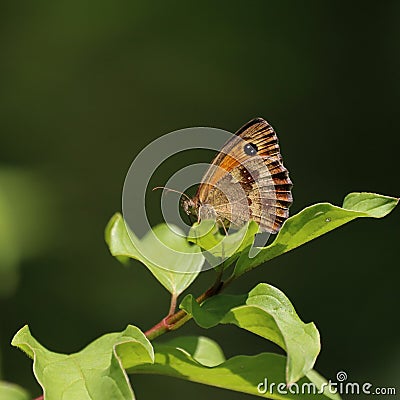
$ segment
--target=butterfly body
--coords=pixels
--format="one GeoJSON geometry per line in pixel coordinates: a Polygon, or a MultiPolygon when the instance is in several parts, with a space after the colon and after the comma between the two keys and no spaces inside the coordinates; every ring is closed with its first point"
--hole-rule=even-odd
{"type": "Polygon", "coordinates": [[[288,209],[292,203],[292,196],[291,192],[292,184],[287,170],[283,165],[276,134],[272,127],[263,118],[256,118],[245,125],[224,145],[220,152],[215,158],[204,176],[193,199],[185,198],[182,203],[185,212],[196,216],[198,220],[213,219],[223,226],[241,227],[250,220],[256,221],[260,226],[260,231],[276,233],[289,215],[288,209]]]}

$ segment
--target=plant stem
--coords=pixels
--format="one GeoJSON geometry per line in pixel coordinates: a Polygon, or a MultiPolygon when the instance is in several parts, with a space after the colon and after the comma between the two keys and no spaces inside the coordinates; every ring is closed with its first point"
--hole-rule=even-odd
{"type": "Polygon", "coordinates": [[[171,296],[170,306],[168,314],[168,316],[170,316],[174,314],[176,310],[177,300],[178,297],[177,294],[173,293],[171,296]]]}
{"type": "MultiPolygon", "coordinates": [[[[192,318],[192,316],[188,314],[183,310],[179,311],[171,314],[169,314],[158,323],[144,333],[149,340],[153,340],[158,337],[170,331],[178,329],[192,318]]],[[[233,275],[224,282],[221,281],[222,275],[222,270],[218,275],[216,280],[212,287],[211,287],[197,298],[196,301],[200,304],[205,301],[205,300],[218,294],[228,286],[234,279],[233,275]]],[[[175,301],[174,310],[176,306],[176,297],[175,301]]],[[[171,306],[172,304],[172,297],[171,299],[171,306]]]]}

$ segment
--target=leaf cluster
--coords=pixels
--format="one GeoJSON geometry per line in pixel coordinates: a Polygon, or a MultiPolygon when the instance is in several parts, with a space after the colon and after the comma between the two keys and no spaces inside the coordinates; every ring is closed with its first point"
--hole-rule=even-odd
{"type": "MultiPolygon", "coordinates": [[[[357,218],[381,218],[391,212],[397,204],[398,199],[371,193],[351,193],[344,200],[342,207],[326,203],[311,205],[287,220],[273,242],[266,247],[254,248],[253,243],[258,227],[253,221],[241,230],[227,237],[221,234],[209,220],[194,225],[187,238],[178,228],[164,224],[157,226],[140,240],[129,230],[119,212],[113,216],[106,228],[105,238],[112,255],[125,264],[130,259],[140,260],[171,295],[171,307],[168,315],[145,333],[130,324],[123,332],[110,333],[99,338],[77,353],[67,355],[50,352],[32,336],[27,325],[15,335],[12,343],[33,359],[33,371],[42,388],[46,400],[105,399],[126,400],[135,398],[127,374],[160,374],[273,399],[310,399],[309,393],[297,394],[292,385],[313,384],[320,391],[311,398],[318,399],[340,399],[339,395],[331,392],[326,380],[313,369],[321,347],[319,333],[314,323],[301,321],[290,301],[282,291],[266,283],[260,283],[246,294],[228,295],[223,293],[224,288],[242,275],[267,262],[357,218]],[[165,341],[154,340],[170,330],[175,330],[191,319],[205,330],[219,324],[232,324],[272,342],[283,349],[287,356],[263,352],[253,356],[238,355],[226,360],[220,345],[205,336],[178,337],[165,341]],[[215,263],[217,281],[198,298],[191,293],[186,294],[179,306],[180,310],[175,310],[176,301],[197,277],[206,262],[215,263]],[[258,387],[266,378],[280,386],[280,391],[266,390],[261,392],[258,387]]],[[[0,383],[0,398],[10,400],[27,400],[26,391],[5,383],[0,383]]]]}

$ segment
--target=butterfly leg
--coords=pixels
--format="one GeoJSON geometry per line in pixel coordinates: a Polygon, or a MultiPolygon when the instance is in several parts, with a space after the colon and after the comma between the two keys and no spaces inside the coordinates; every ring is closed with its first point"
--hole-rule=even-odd
{"type": "Polygon", "coordinates": [[[224,224],[222,219],[220,218],[218,218],[217,221],[218,223],[219,221],[222,226],[226,236],[229,236],[229,234],[225,226],[225,224],[224,224]]]}

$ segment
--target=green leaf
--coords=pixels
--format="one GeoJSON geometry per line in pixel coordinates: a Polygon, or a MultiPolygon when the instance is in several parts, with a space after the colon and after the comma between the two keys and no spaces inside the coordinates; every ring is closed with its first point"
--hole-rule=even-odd
{"type": "Polygon", "coordinates": [[[214,367],[206,367],[199,362],[186,350],[166,344],[155,344],[155,364],[139,365],[128,369],[128,373],[136,374],[140,373],[153,374],[159,374],[213,386],[273,399],[282,399],[310,400],[310,395],[307,391],[310,384],[314,383],[319,390],[325,383],[324,393],[312,395],[312,399],[321,400],[340,400],[340,396],[329,393],[326,380],[314,371],[310,371],[305,377],[288,389],[285,382],[285,370],[286,360],[284,356],[268,353],[264,353],[254,356],[236,356],[214,367]],[[289,392],[299,389],[299,393],[303,384],[307,384],[305,394],[294,394],[289,392]],[[260,393],[257,388],[264,389],[265,378],[270,390],[265,393],[260,393]],[[279,393],[277,387],[280,383],[280,390],[288,393],[279,393]]]}
{"type": "Polygon", "coordinates": [[[397,204],[399,199],[372,193],[352,193],[345,197],[343,208],[327,203],[316,204],[306,208],[299,213],[291,217],[285,222],[273,243],[266,247],[261,249],[255,257],[249,258],[247,252],[242,252],[236,265],[234,275],[239,276],[263,263],[300,246],[354,219],[362,217],[382,218],[392,211],[397,204]]]}
{"type": "Polygon", "coordinates": [[[30,397],[27,391],[18,386],[17,385],[2,381],[0,381],[0,399],[3,400],[30,400],[30,397]]]}
{"type": "Polygon", "coordinates": [[[177,337],[168,341],[163,345],[171,346],[187,352],[192,358],[201,364],[208,367],[213,367],[219,365],[225,361],[225,357],[221,348],[216,342],[209,338],[202,336],[184,336],[182,337],[177,337]]]}
{"type": "Polygon", "coordinates": [[[346,196],[343,202],[343,207],[344,209],[362,212],[368,214],[364,216],[367,216],[377,218],[381,218],[387,215],[395,208],[398,203],[399,199],[387,196],[380,195],[373,193],[361,192],[363,193],[351,193],[346,196]]]}
{"type": "Polygon", "coordinates": [[[130,366],[145,363],[152,363],[154,359],[153,348],[143,333],[136,327],[129,325],[123,332],[111,333],[100,337],[78,353],[68,355],[51,352],[34,339],[29,330],[28,326],[24,326],[13,338],[12,344],[22,350],[34,360],[33,370],[37,380],[42,387],[46,400],[85,400],[109,399],[122,400],[135,399],[124,369],[125,364],[130,366]]]}
{"type": "Polygon", "coordinates": [[[165,224],[158,225],[150,231],[140,240],[132,233],[126,225],[121,214],[117,213],[110,219],[105,231],[105,238],[110,250],[111,254],[119,259],[120,261],[125,262],[130,258],[138,260],[144,264],[161,284],[172,294],[178,295],[188,287],[195,279],[198,275],[204,263],[204,258],[199,247],[188,243],[180,230],[176,227],[165,224]]]}
{"type": "Polygon", "coordinates": [[[230,257],[236,253],[240,252],[249,246],[253,243],[255,234],[258,232],[259,228],[258,224],[254,221],[250,221],[236,232],[225,235],[221,234],[215,221],[211,220],[207,220],[193,224],[188,236],[188,240],[198,245],[205,250],[210,251],[210,253],[216,257],[230,257]]]}
{"type": "Polygon", "coordinates": [[[181,308],[191,315],[202,328],[209,328],[219,323],[228,324],[234,324],[241,328],[254,333],[277,344],[287,352],[286,382],[291,384],[307,374],[313,367],[320,350],[320,340],[318,331],[313,323],[306,324],[301,321],[287,297],[275,287],[265,284],[259,284],[245,296],[225,295],[218,295],[207,300],[200,306],[191,295],[186,296],[181,303],[181,308]]]}
{"type": "Polygon", "coordinates": [[[236,232],[225,235],[221,234],[217,224],[214,220],[205,220],[198,223],[193,224],[188,236],[189,241],[196,244],[206,251],[203,253],[206,259],[212,267],[220,266],[223,260],[222,268],[226,269],[228,267],[235,261],[236,261],[242,251],[253,244],[255,235],[259,229],[257,222],[251,221],[236,232]]]}

